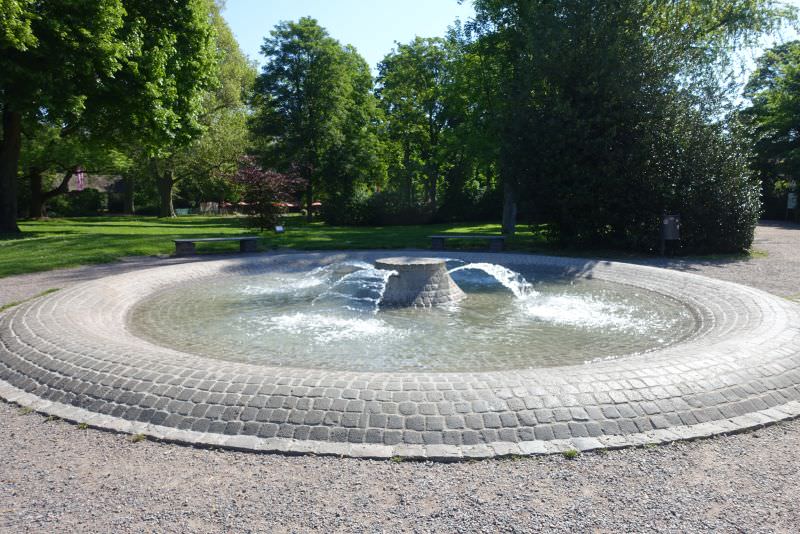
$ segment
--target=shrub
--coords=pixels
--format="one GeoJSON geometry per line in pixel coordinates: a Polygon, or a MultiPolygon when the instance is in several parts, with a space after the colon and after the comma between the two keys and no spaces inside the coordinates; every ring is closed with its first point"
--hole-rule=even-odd
{"type": "Polygon", "coordinates": [[[249,216],[249,224],[262,230],[273,227],[278,221],[284,210],[282,203],[291,201],[306,183],[294,173],[285,174],[261,169],[252,158],[247,157],[242,161],[234,179],[239,184],[243,187],[243,204],[246,212],[249,216]]]}
{"type": "Polygon", "coordinates": [[[93,189],[85,189],[81,191],[73,191],[48,199],[46,203],[48,212],[60,216],[82,216],[97,215],[101,210],[105,209],[107,201],[107,194],[93,189]]]}

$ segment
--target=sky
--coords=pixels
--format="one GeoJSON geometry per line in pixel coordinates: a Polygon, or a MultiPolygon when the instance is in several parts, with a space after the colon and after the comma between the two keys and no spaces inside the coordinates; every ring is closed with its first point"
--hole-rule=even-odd
{"type": "MultiPolygon", "coordinates": [[[[373,73],[377,73],[376,65],[395,47],[395,42],[406,43],[418,36],[425,37],[443,36],[456,19],[465,21],[475,15],[471,0],[466,0],[461,4],[456,0],[227,0],[223,13],[242,49],[251,59],[263,66],[264,59],[259,51],[264,39],[278,22],[289,20],[296,20],[304,16],[312,16],[336,39],[343,44],[353,45],[372,67],[373,73]]],[[[762,46],[740,52],[742,63],[737,78],[742,86],[747,80],[764,48],[789,39],[799,38],[795,29],[788,29],[777,37],[765,37],[762,46]]],[[[783,0],[788,4],[800,8],[800,0],[783,0]]]]}
{"type": "Polygon", "coordinates": [[[395,47],[395,41],[406,44],[417,36],[426,37],[444,36],[448,28],[458,17],[464,22],[475,13],[469,0],[460,5],[457,0],[228,0],[223,14],[244,52],[260,65],[264,63],[259,51],[264,38],[277,23],[286,20],[296,20],[304,16],[312,16],[336,39],[343,44],[352,44],[373,68],[395,47]]]}

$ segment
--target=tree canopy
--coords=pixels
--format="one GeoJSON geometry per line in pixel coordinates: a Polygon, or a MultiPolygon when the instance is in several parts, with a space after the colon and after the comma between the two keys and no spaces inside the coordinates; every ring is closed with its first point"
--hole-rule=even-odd
{"type": "Polygon", "coordinates": [[[381,171],[374,155],[378,141],[375,136],[374,123],[376,106],[372,94],[372,80],[368,65],[352,47],[343,46],[334,39],[312,18],[303,18],[296,22],[285,22],[278,25],[265,40],[261,50],[267,62],[257,80],[254,107],[253,129],[257,151],[264,165],[285,171],[293,169],[306,180],[306,205],[310,217],[315,196],[321,193],[334,202],[352,195],[357,184],[381,180],[373,173],[381,171]]]}
{"type": "Polygon", "coordinates": [[[4,116],[0,154],[0,231],[15,231],[18,170],[29,182],[33,216],[42,198],[63,191],[71,170],[87,163],[123,169],[165,217],[175,214],[171,202],[232,201],[255,195],[264,222],[276,215],[271,199],[301,198],[295,187],[301,182],[308,218],[321,200],[323,219],[332,224],[384,224],[501,218],[505,233],[513,233],[518,222],[545,226],[550,237],[564,245],[656,249],[663,214],[680,213],[685,251],[737,251],[749,248],[760,209],[759,175],[780,188],[798,174],[797,77],[800,44],[787,43],[765,53],[745,91],[752,105],[742,113],[736,82],[737,53],[795,16],[782,2],[767,0],[475,0],[475,19],[454,24],[446,36],[400,43],[377,65],[377,79],[354,47],[340,43],[311,17],[279,23],[262,42],[265,63],[259,74],[240,49],[215,0],[100,0],[96,2],[0,0],[0,104],[4,116]],[[47,192],[44,187],[57,171],[62,178],[47,192]],[[291,182],[292,191],[277,191],[291,182]]]}
{"type": "Polygon", "coordinates": [[[792,181],[800,180],[800,41],[795,40],[777,46],[765,52],[758,62],[757,68],[747,84],[745,94],[751,101],[751,105],[744,113],[745,118],[752,127],[755,152],[755,166],[759,170],[768,190],[784,191],[789,189],[792,181]]]}
{"type": "Polygon", "coordinates": [[[0,105],[3,115],[3,136],[0,148],[0,232],[17,232],[16,183],[23,125],[47,124],[59,127],[66,135],[75,130],[83,129],[117,138],[137,141],[153,153],[166,143],[178,140],[188,142],[196,132],[202,92],[214,79],[213,29],[208,18],[208,3],[204,0],[190,0],[183,2],[154,2],[146,0],[100,0],[92,2],[3,0],[1,20],[10,21],[0,37],[0,105]]]}

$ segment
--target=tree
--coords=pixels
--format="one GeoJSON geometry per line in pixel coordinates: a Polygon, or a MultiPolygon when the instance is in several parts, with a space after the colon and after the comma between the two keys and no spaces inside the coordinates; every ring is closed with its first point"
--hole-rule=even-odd
{"type": "Polygon", "coordinates": [[[68,192],[71,179],[81,170],[90,173],[122,173],[129,167],[130,162],[126,156],[113,145],[102,140],[75,133],[63,136],[59,127],[40,124],[25,132],[19,167],[23,172],[22,181],[29,189],[28,217],[37,218],[44,216],[47,202],[56,197],[68,192]],[[46,190],[48,184],[47,176],[56,175],[55,185],[46,190]]]}
{"type": "Polygon", "coordinates": [[[370,91],[372,82],[366,62],[350,47],[343,47],[311,18],[305,17],[296,22],[284,22],[276,26],[260,49],[267,62],[257,80],[254,102],[254,116],[251,124],[259,157],[265,167],[285,171],[296,168],[307,184],[305,193],[307,213],[310,220],[315,196],[322,193],[331,201],[336,202],[347,196],[339,193],[354,188],[356,183],[370,181],[369,174],[380,168],[371,157],[371,142],[375,140],[374,101],[370,91]]]}
{"type": "Polygon", "coordinates": [[[65,135],[78,130],[122,140],[138,141],[154,154],[165,142],[188,141],[197,131],[196,118],[201,92],[213,79],[213,32],[208,20],[208,4],[203,0],[189,0],[182,2],[154,2],[147,0],[100,0],[91,2],[7,0],[0,4],[2,21],[11,21],[11,25],[0,33],[0,105],[3,115],[3,136],[0,148],[0,232],[17,232],[16,185],[23,124],[44,124],[59,127],[65,135]]]}
{"type": "Polygon", "coordinates": [[[383,59],[378,68],[379,72],[377,93],[386,116],[388,134],[401,148],[402,158],[399,173],[402,177],[402,189],[405,202],[410,206],[415,205],[415,175],[422,175],[425,204],[432,213],[437,209],[437,193],[441,177],[441,171],[445,163],[441,147],[447,124],[445,96],[451,64],[445,39],[426,39],[418,37],[409,44],[401,44],[383,59]]]}
{"type": "MultiPolygon", "coordinates": [[[[785,12],[771,0],[698,1],[639,0],[628,2],[599,2],[587,0],[526,1],[518,0],[476,0],[477,19],[471,24],[477,46],[483,41],[499,73],[497,119],[499,171],[506,190],[504,229],[512,229],[514,201],[523,200],[525,215],[550,224],[562,242],[648,248],[656,238],[661,212],[681,204],[686,211],[701,208],[678,202],[688,191],[706,188],[707,182],[734,189],[729,195],[748,197],[752,184],[742,158],[731,159],[713,178],[696,175],[674,161],[675,156],[705,164],[722,156],[723,146],[739,155],[738,141],[728,134],[739,130],[723,118],[733,102],[727,81],[735,52],[778,24],[785,12]],[[699,134],[715,136],[712,143],[699,147],[684,141],[699,134]]],[[[747,215],[734,222],[751,227],[730,232],[744,238],[735,244],[698,240],[689,244],[704,248],[747,248],[758,207],[746,202],[747,215]]]]}
{"type": "Polygon", "coordinates": [[[766,51],[758,61],[757,68],[746,85],[745,95],[752,102],[742,115],[752,128],[751,138],[754,143],[756,155],[754,165],[761,175],[767,193],[778,193],[788,190],[792,180],[797,181],[800,176],[800,41],[795,40],[775,47],[766,51]]]}
{"type": "Polygon", "coordinates": [[[261,169],[253,157],[244,157],[232,180],[243,188],[243,199],[252,225],[258,228],[262,231],[273,226],[278,222],[280,214],[284,211],[283,205],[294,200],[295,195],[305,187],[304,181],[295,173],[280,173],[261,169]]]}
{"type": "Polygon", "coordinates": [[[214,59],[213,70],[216,75],[215,83],[207,86],[199,93],[196,114],[197,130],[191,139],[174,139],[158,146],[157,152],[148,151],[140,152],[144,157],[143,165],[148,169],[159,193],[159,217],[174,217],[173,198],[176,186],[184,182],[190,188],[208,194],[216,194],[213,200],[222,200],[218,196],[230,190],[227,181],[248,149],[250,142],[247,126],[248,102],[251,95],[256,74],[253,65],[241,50],[232,32],[220,12],[220,5],[213,2],[208,6],[210,19],[214,30],[214,59]]]}

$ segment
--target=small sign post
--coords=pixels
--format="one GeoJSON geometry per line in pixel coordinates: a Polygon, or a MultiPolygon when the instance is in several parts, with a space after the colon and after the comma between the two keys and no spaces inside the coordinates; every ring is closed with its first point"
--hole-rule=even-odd
{"type": "Polygon", "coordinates": [[[680,240],[680,216],[676,214],[665,214],[662,216],[661,227],[660,251],[662,256],[666,253],[666,241],[676,241],[680,240]]]}

